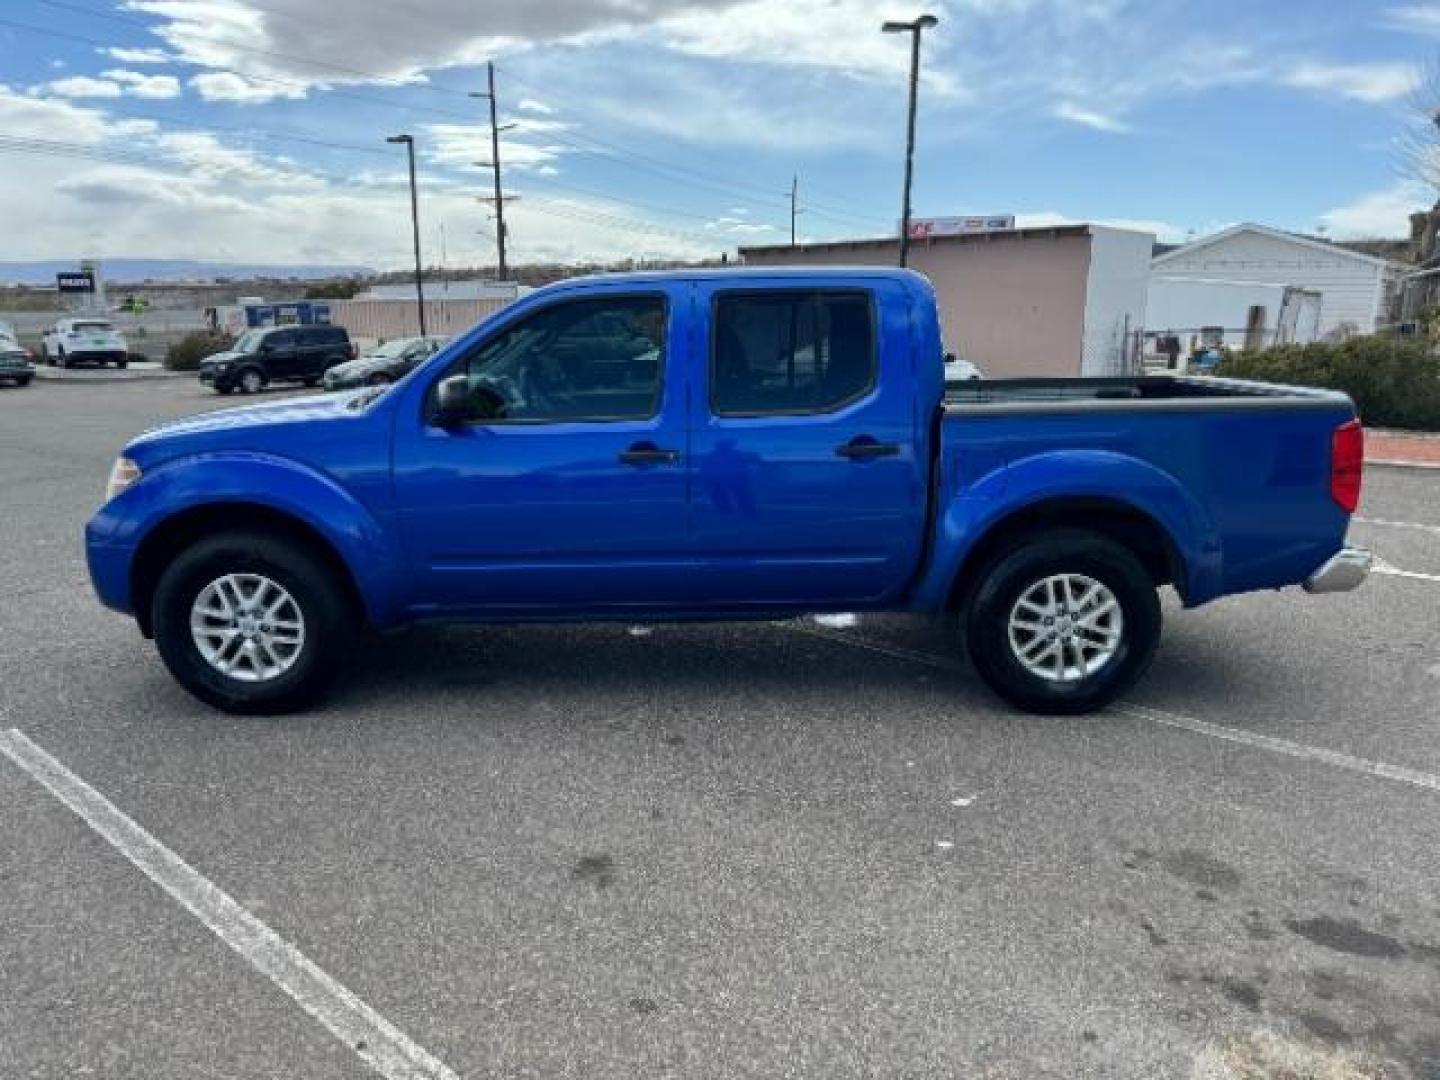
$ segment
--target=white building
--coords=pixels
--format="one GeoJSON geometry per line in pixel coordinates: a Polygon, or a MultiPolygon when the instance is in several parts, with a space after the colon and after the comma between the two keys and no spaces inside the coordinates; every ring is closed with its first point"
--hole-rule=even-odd
{"type": "Polygon", "coordinates": [[[1393,305],[1405,267],[1388,260],[1349,250],[1329,242],[1253,224],[1240,224],[1158,256],[1151,262],[1154,274],[1172,279],[1185,277],[1257,284],[1283,284],[1321,293],[1319,332],[1324,336],[1346,327],[1367,334],[1394,320],[1393,305]]]}

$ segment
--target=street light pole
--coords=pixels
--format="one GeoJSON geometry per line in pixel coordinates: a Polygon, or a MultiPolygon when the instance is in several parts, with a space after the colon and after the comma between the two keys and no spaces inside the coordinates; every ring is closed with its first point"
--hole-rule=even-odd
{"type": "Polygon", "coordinates": [[[426,326],[421,247],[418,213],[418,202],[413,137],[407,133],[386,138],[388,143],[405,145],[407,150],[415,267],[415,282],[419,331],[421,336],[425,336],[427,332],[426,326]]]}
{"type": "Polygon", "coordinates": [[[938,26],[938,19],[933,15],[925,14],[910,22],[887,21],[882,26],[882,31],[888,33],[908,33],[912,34],[906,153],[903,190],[899,264],[902,268],[907,266],[910,240],[911,196],[917,106],[921,35],[923,30],[938,26]]]}

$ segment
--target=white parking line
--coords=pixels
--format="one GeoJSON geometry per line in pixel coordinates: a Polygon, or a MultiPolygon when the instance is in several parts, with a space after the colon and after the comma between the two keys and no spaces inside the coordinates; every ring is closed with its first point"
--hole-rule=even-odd
{"type": "Polygon", "coordinates": [[[458,1080],[457,1075],[263,923],[17,729],[0,730],[0,751],[88,824],[100,836],[251,965],[267,977],[386,1080],[458,1080]]]}
{"type": "Polygon", "coordinates": [[[1353,522],[1367,525],[1397,528],[1428,532],[1433,534],[1440,535],[1440,525],[1410,522],[1356,516],[1352,518],[1353,522]]]}
{"type": "MultiPolygon", "coordinates": [[[[1440,776],[1386,763],[1369,760],[1345,753],[1224,726],[1146,706],[1120,703],[1109,707],[1113,711],[1152,723],[1279,754],[1318,762],[1364,775],[1440,792],[1440,776]]],[[[796,624],[796,628],[806,634],[899,659],[947,670],[962,670],[962,665],[947,658],[859,638],[855,636],[819,627],[796,624]]]]}
{"type": "Polygon", "coordinates": [[[1440,777],[1404,767],[1377,762],[1340,752],[1246,731],[1213,724],[1201,720],[1148,707],[1125,704],[1114,707],[1117,711],[1155,723],[1234,743],[1285,755],[1319,762],[1377,778],[1390,780],[1440,792],[1440,777]]]}
{"type": "Polygon", "coordinates": [[[1376,554],[1373,558],[1372,571],[1377,574],[1413,580],[1417,580],[1440,583],[1440,574],[1434,574],[1404,570],[1394,566],[1376,554]]]}

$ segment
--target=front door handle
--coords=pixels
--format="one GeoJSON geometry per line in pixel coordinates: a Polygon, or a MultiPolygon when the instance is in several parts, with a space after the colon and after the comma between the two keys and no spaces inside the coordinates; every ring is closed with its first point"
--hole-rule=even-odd
{"type": "Polygon", "coordinates": [[[670,464],[680,461],[680,451],[663,449],[650,442],[638,442],[619,454],[619,462],[626,464],[640,466],[663,464],[670,464]]]}
{"type": "Polygon", "coordinates": [[[836,448],[836,455],[852,460],[866,460],[875,458],[897,456],[900,451],[900,445],[893,443],[879,443],[869,436],[859,436],[836,448]]]}

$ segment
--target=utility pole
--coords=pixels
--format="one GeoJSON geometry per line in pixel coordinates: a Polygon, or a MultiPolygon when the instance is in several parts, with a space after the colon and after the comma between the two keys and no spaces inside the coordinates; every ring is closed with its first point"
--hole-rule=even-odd
{"type": "Polygon", "coordinates": [[[402,144],[406,146],[408,160],[415,267],[415,281],[419,330],[422,337],[427,333],[426,327],[422,263],[414,150],[414,139],[409,133],[388,137],[386,141],[393,144],[402,144]]]}
{"type": "Polygon", "coordinates": [[[796,244],[796,217],[799,212],[797,208],[798,174],[792,174],[792,185],[790,191],[790,247],[794,248],[796,244]]]}
{"type": "Polygon", "coordinates": [[[938,19],[933,15],[925,14],[910,22],[887,21],[882,26],[882,31],[888,33],[908,33],[912,34],[906,155],[903,190],[899,264],[902,268],[907,266],[910,241],[911,200],[920,56],[921,31],[938,26],[938,19]]]}
{"type": "Polygon", "coordinates": [[[498,277],[503,283],[507,276],[506,248],[507,232],[504,220],[503,208],[507,198],[502,191],[502,174],[498,135],[501,131],[513,128],[515,124],[499,125],[497,121],[497,106],[495,90],[495,75],[493,62],[487,62],[488,92],[473,92],[468,96],[488,99],[491,136],[492,157],[490,162],[476,162],[479,167],[490,167],[493,171],[493,198],[481,197],[481,201],[491,201],[495,204],[498,277]]]}

